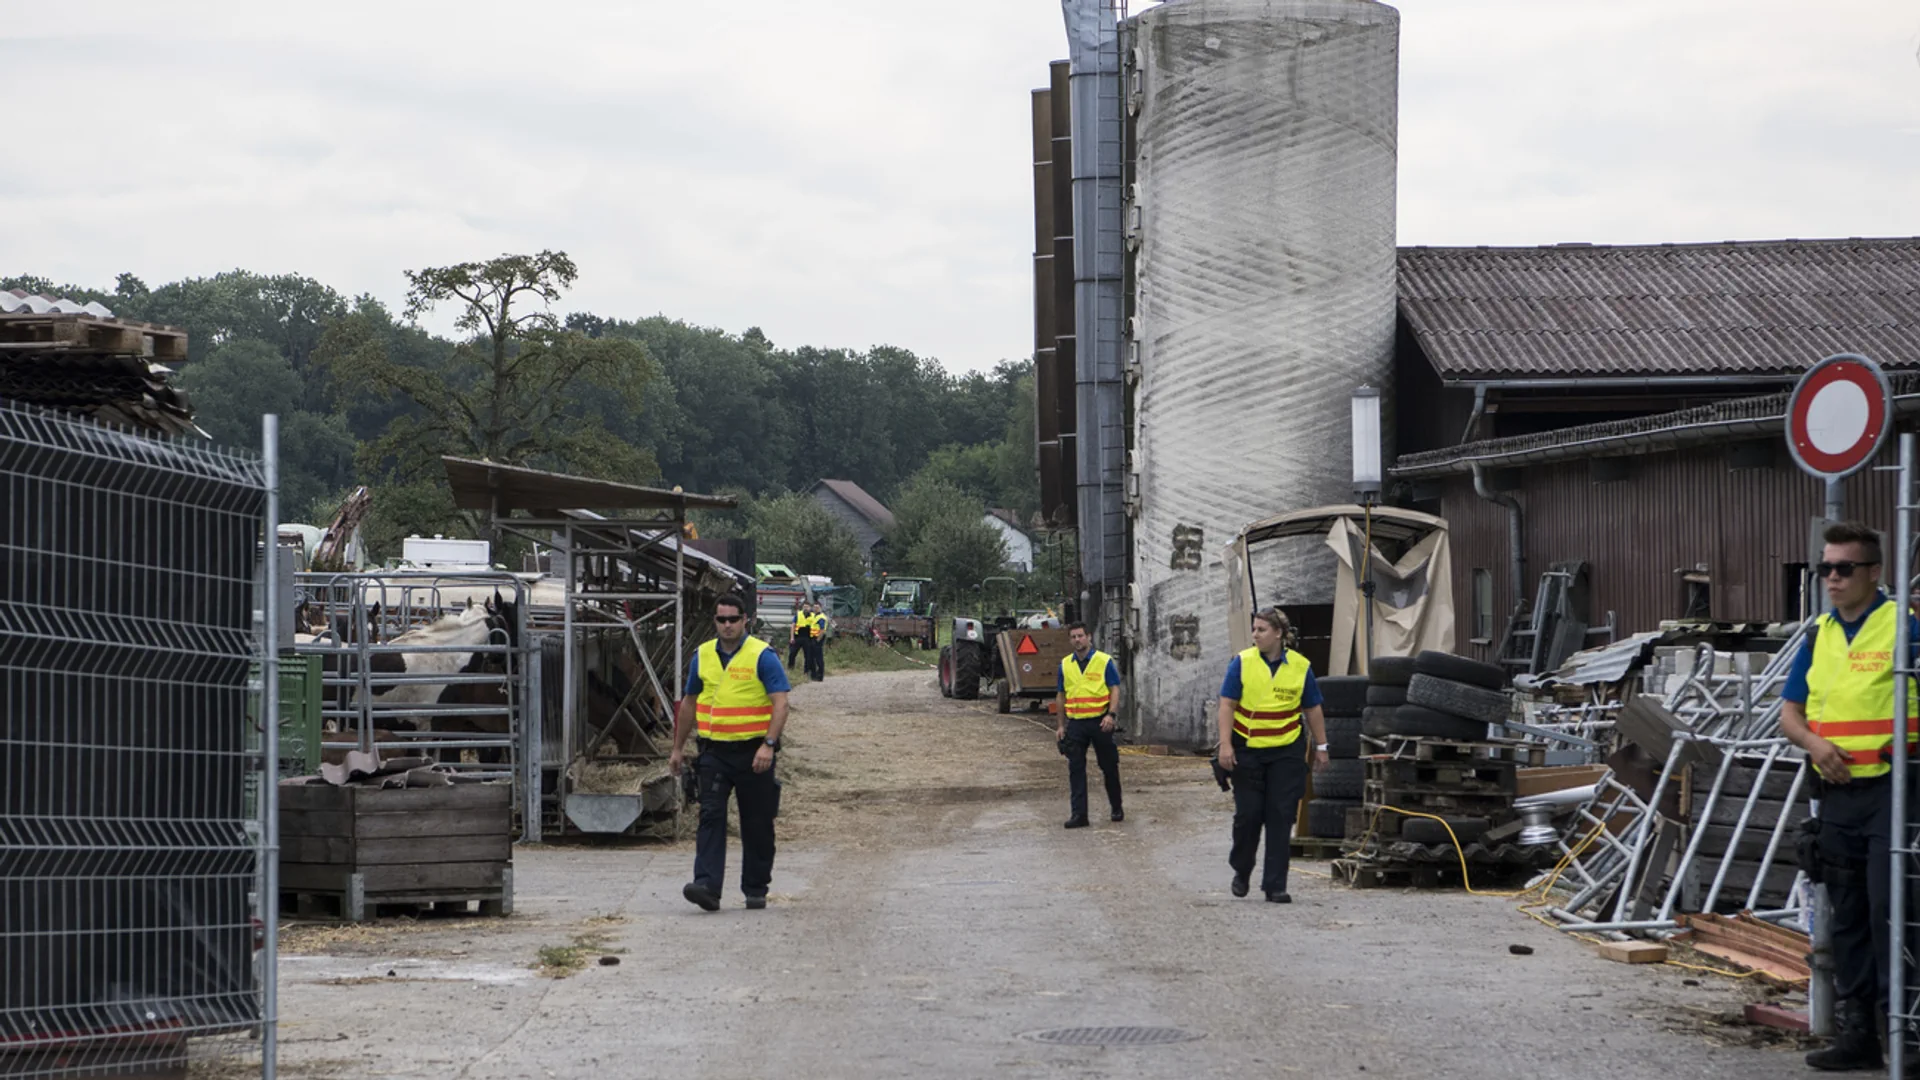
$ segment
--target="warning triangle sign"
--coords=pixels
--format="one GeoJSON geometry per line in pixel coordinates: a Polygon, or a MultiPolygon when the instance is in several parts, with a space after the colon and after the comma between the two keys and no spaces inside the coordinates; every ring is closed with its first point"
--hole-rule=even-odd
{"type": "Polygon", "coordinates": [[[1024,636],[1015,652],[1020,655],[1032,655],[1036,654],[1040,651],[1032,638],[1030,634],[1024,636]]]}

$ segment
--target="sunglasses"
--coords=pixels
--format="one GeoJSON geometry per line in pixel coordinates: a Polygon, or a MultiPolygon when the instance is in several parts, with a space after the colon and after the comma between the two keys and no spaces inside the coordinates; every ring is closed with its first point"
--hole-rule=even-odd
{"type": "Polygon", "coordinates": [[[744,616],[720,616],[716,615],[713,620],[719,624],[732,624],[741,622],[744,616]]]}
{"type": "Polygon", "coordinates": [[[1869,561],[1863,562],[1842,561],[1833,563],[1825,562],[1818,563],[1815,568],[1819,577],[1823,579],[1831,575],[1836,574],[1843,579],[1851,578],[1857,568],[1868,566],[1877,566],[1879,562],[1869,561]]]}

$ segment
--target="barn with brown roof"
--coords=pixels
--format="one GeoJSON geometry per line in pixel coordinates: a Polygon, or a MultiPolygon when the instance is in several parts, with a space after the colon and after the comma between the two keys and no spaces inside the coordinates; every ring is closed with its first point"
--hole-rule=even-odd
{"type": "MultiPolygon", "coordinates": [[[[1806,573],[1826,490],[1792,463],[1782,439],[1787,391],[1808,367],[1834,352],[1862,353],[1893,373],[1897,426],[1906,427],[1920,408],[1920,373],[1920,341],[1920,237],[1624,246],[1570,245],[1527,248],[1405,248],[1400,251],[1394,497],[1450,521],[1461,651],[1522,666],[1530,644],[1511,635],[1530,626],[1536,600],[1569,615],[1559,651],[1606,640],[1603,625],[1625,634],[1684,617],[1729,622],[1795,620],[1818,608],[1819,595],[1806,573]]],[[[1893,483],[1889,474],[1863,471],[1845,481],[1846,515],[1890,528],[1893,483]]]]}

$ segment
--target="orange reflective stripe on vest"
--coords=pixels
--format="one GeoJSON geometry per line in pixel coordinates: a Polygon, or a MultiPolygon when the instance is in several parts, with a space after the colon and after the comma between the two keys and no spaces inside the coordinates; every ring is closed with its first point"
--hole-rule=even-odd
{"type": "Polygon", "coordinates": [[[720,741],[742,741],[765,736],[769,731],[773,712],[771,699],[757,672],[759,658],[768,646],[759,639],[748,635],[740,648],[724,666],[720,660],[717,640],[708,640],[696,652],[696,672],[701,681],[701,691],[696,702],[697,729],[700,737],[720,741]]]}
{"type": "Polygon", "coordinates": [[[1106,679],[1111,658],[1105,653],[1095,650],[1090,653],[1084,665],[1080,665],[1071,653],[1063,659],[1061,667],[1063,678],[1062,692],[1068,719],[1093,719],[1101,717],[1108,711],[1110,692],[1106,679]]]}
{"type": "Polygon", "coordinates": [[[1257,648],[1250,648],[1239,653],[1242,694],[1235,708],[1234,731],[1245,739],[1247,747],[1256,749],[1289,745],[1298,740],[1301,732],[1300,703],[1309,669],[1308,660],[1290,649],[1276,672],[1257,648]]]}
{"type": "MultiPolygon", "coordinates": [[[[1832,612],[1821,616],[1808,675],[1809,694],[1806,706],[1809,730],[1835,744],[1847,756],[1853,777],[1877,777],[1891,772],[1891,765],[1882,754],[1890,754],[1893,741],[1893,658],[1897,628],[1897,604],[1883,601],[1872,611],[1850,642],[1832,612]]],[[[1920,695],[1909,693],[1908,717],[1920,717],[1920,695]]],[[[1920,730],[1909,720],[1909,746],[1920,742],[1920,730]]]]}

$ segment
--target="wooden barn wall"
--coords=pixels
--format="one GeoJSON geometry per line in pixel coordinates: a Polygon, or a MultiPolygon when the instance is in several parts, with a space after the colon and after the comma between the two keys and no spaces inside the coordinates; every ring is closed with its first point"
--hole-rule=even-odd
{"type": "MultiPolygon", "coordinates": [[[[1786,616],[1785,566],[1804,561],[1809,520],[1823,513],[1824,486],[1797,470],[1781,446],[1768,466],[1736,468],[1730,447],[1714,446],[1630,458],[1627,478],[1596,483],[1592,464],[1585,459],[1526,467],[1515,495],[1524,509],[1528,600],[1538,585],[1538,575],[1556,562],[1583,559],[1592,564],[1592,617],[1597,625],[1613,610],[1622,634],[1654,629],[1660,621],[1681,616],[1686,594],[1681,572],[1704,567],[1711,576],[1711,615],[1719,621],[1780,620],[1786,616]]],[[[1461,653],[1491,659],[1512,608],[1507,510],[1476,496],[1469,476],[1447,477],[1438,511],[1450,524],[1457,639],[1461,653]],[[1493,643],[1472,644],[1472,569],[1489,570],[1493,581],[1493,643]]],[[[1848,515],[1891,533],[1895,483],[1892,472],[1858,472],[1845,482],[1848,515]]],[[[1894,438],[1875,465],[1894,464],[1894,438]]]]}

